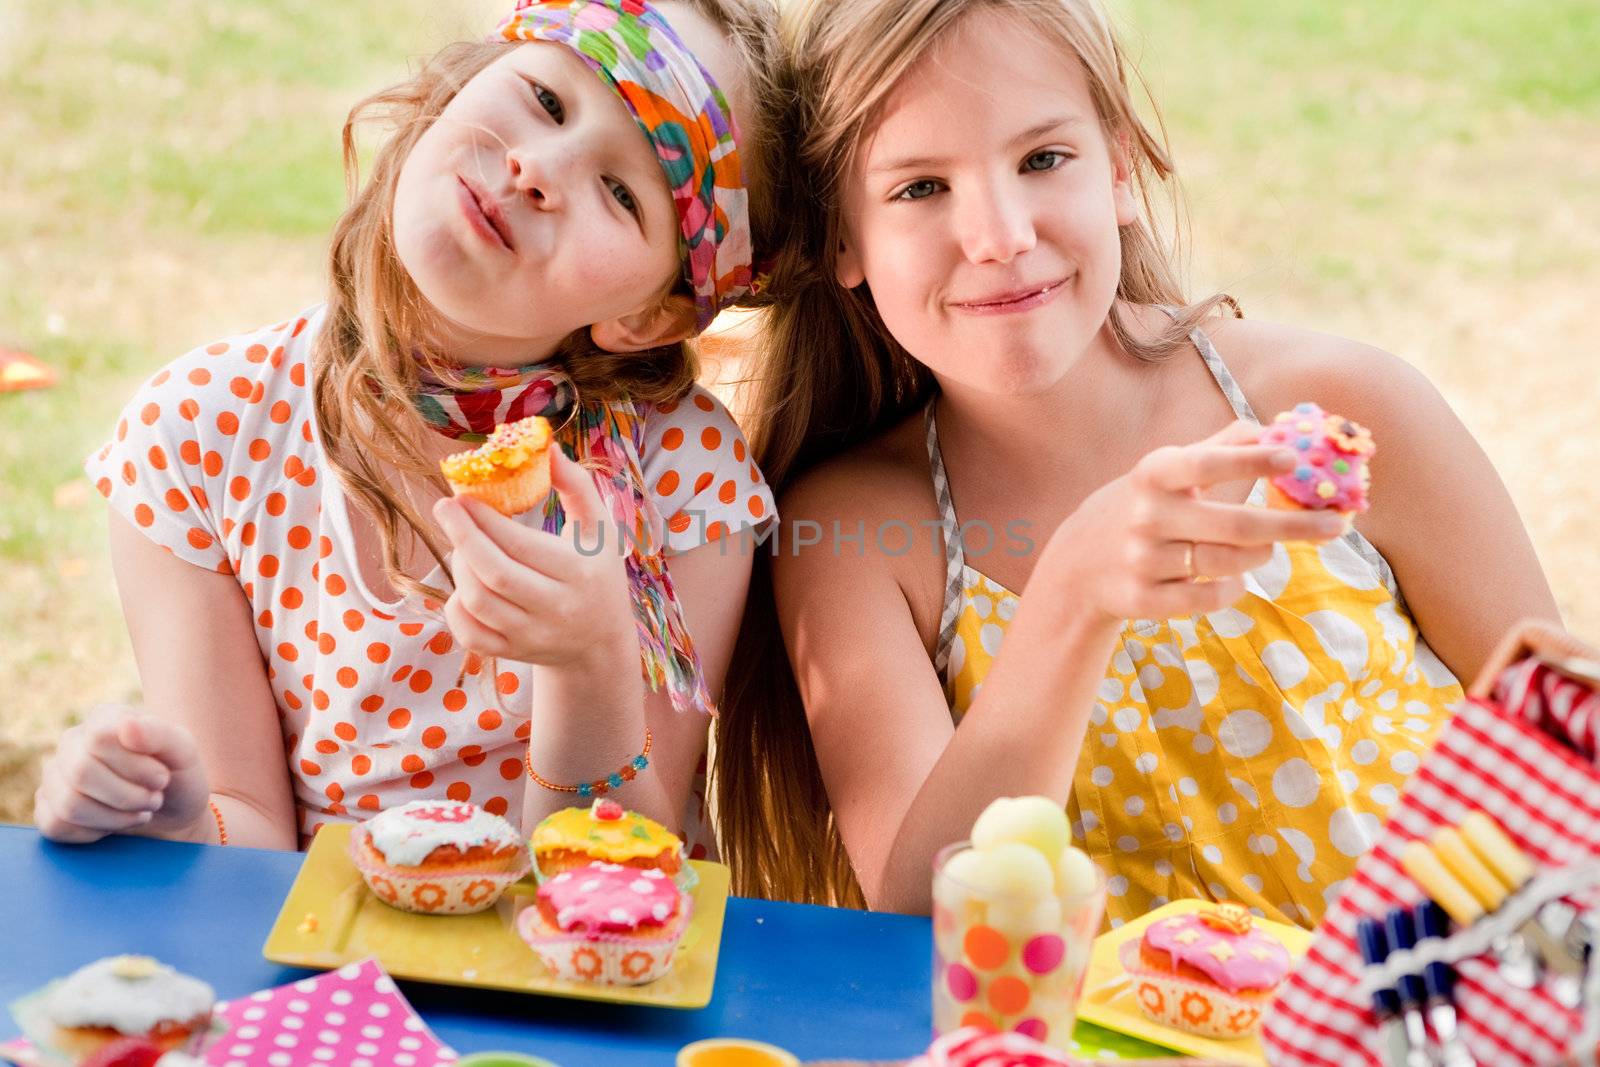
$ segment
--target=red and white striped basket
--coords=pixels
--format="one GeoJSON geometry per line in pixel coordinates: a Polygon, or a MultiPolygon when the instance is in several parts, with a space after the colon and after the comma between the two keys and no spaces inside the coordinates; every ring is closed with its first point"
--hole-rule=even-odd
{"type": "MultiPolygon", "coordinates": [[[[1600,655],[1546,625],[1524,624],[1502,645],[1407,786],[1372,850],[1363,857],[1328,911],[1305,958],[1284,985],[1263,1025],[1262,1038],[1270,1063],[1308,1067],[1384,1064],[1379,1025],[1358,984],[1363,964],[1355,937],[1358,920],[1422,900],[1425,894],[1402,869],[1398,858],[1405,845],[1478,809],[1493,817],[1542,871],[1591,865],[1600,859],[1600,766],[1596,752],[1600,721],[1600,655]]],[[[1596,1052],[1581,1012],[1563,1007],[1545,989],[1521,990],[1504,982],[1493,959],[1478,957],[1459,962],[1455,995],[1463,1038],[1479,1064],[1514,1067],[1592,1060],[1596,1052]]]]}

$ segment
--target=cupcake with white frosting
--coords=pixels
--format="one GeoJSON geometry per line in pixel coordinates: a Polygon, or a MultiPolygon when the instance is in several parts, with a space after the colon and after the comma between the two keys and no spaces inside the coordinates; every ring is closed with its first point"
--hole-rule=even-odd
{"type": "Polygon", "coordinates": [[[50,1042],[78,1063],[106,1045],[128,1038],[141,1038],[163,1050],[183,1049],[208,1028],[215,999],[212,987],[148,956],[124,955],[94,961],[50,987],[43,1006],[45,1017],[54,1028],[50,1042]]]}
{"type": "Polygon", "coordinates": [[[386,810],[356,828],[351,834],[349,854],[369,887],[382,901],[402,910],[431,914],[465,914],[485,910],[496,902],[505,890],[527,873],[531,862],[524,838],[507,820],[468,803],[425,799],[386,810]]]}

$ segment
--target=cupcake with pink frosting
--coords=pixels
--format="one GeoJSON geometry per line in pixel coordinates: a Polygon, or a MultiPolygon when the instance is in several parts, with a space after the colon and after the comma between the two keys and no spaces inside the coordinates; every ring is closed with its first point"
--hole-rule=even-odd
{"type": "Polygon", "coordinates": [[[1122,962],[1133,980],[1135,998],[1142,1012],[1156,1022],[1208,1037],[1240,1039],[1256,1031],[1264,1008],[1287,975],[1293,962],[1287,949],[1275,936],[1254,927],[1252,915],[1240,904],[1206,904],[1193,913],[1166,918],[1151,924],[1137,941],[1130,940],[1122,945],[1122,962]]]}
{"type": "Polygon", "coordinates": [[[1327,413],[1314,403],[1306,402],[1278,415],[1261,433],[1260,443],[1287,448],[1296,454],[1296,464],[1290,471],[1272,478],[1268,484],[1268,504],[1279,509],[1335,510],[1349,518],[1368,509],[1369,461],[1376,449],[1369,430],[1354,421],[1327,413]]]}
{"type": "Polygon", "coordinates": [[[692,912],[691,897],[680,889],[672,876],[656,868],[642,869],[617,863],[595,862],[556,874],[540,884],[535,905],[521,910],[516,929],[554,976],[567,980],[614,985],[640,985],[655,980],[669,971],[692,912]]]}

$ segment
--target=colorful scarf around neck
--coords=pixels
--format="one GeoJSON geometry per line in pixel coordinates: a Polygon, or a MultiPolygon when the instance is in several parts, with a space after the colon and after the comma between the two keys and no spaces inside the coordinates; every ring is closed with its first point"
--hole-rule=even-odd
{"type": "MultiPolygon", "coordinates": [[[[631,539],[626,561],[644,678],[654,691],[666,687],[675,709],[716,713],[664,559],[662,519],[646,491],[640,456],[645,421],[630,401],[577,402],[571,383],[548,363],[515,368],[451,368],[455,383],[424,370],[414,404],[434,430],[466,444],[480,443],[496,425],[536,415],[549,419],[566,454],[592,468],[597,487],[619,528],[631,539]]],[[[550,494],[541,525],[547,532],[560,533],[566,521],[557,494],[550,494]]],[[[605,551],[614,551],[616,546],[607,541],[605,551]]]]}

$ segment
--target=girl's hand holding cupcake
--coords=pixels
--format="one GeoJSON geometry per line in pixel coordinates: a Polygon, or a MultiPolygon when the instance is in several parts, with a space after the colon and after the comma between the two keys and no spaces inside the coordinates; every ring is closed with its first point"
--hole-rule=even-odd
{"type": "Polygon", "coordinates": [[[148,832],[171,836],[171,832],[210,825],[208,778],[192,735],[175,723],[119,705],[99,705],[81,723],[65,731],[54,755],[44,765],[41,783],[35,795],[35,820],[44,836],[61,842],[86,843],[117,832],[148,832]]]}
{"type": "Polygon", "coordinates": [[[477,500],[464,497],[445,498],[435,505],[434,515],[455,548],[450,562],[455,589],[443,608],[452,633],[471,652],[549,667],[575,666],[589,656],[603,656],[606,668],[636,654],[637,644],[620,531],[600,497],[591,474],[556,448],[551,449],[551,480],[568,518],[560,536],[525,526],[477,500]]]}
{"type": "Polygon", "coordinates": [[[1295,455],[1285,447],[1257,444],[1261,428],[1242,420],[1193,445],[1160,447],[1146,455],[1128,473],[1095,491],[1053,533],[1040,564],[1063,575],[1059,585],[1110,621],[1137,618],[1167,618],[1217,610],[1233,603],[1243,594],[1243,573],[1268,563],[1276,541],[1329,541],[1343,531],[1343,519],[1335,514],[1279,511],[1203,498],[1202,490],[1215,486],[1284,474],[1295,466],[1295,455]]]}

